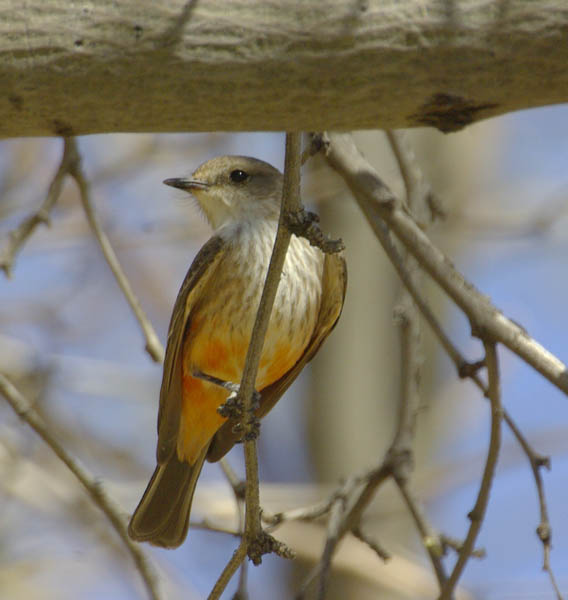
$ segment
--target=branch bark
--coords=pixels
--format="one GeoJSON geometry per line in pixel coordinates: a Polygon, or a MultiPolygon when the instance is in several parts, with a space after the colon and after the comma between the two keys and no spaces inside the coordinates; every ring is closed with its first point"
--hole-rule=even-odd
{"type": "Polygon", "coordinates": [[[519,109],[568,101],[568,43],[568,8],[564,0],[505,0],[489,3],[485,0],[326,0],[316,3],[293,0],[260,3],[254,0],[173,0],[163,3],[146,0],[101,0],[97,2],[54,0],[0,0],[0,81],[4,99],[0,104],[0,136],[71,135],[119,131],[298,130],[350,129],[431,125],[450,132],[480,119],[519,109]]]}
{"type": "Polygon", "coordinates": [[[401,202],[382,181],[374,169],[359,152],[350,134],[328,133],[326,137],[327,145],[326,156],[329,163],[345,180],[375,233],[380,239],[386,224],[425,270],[467,316],[470,322],[473,335],[485,341],[489,340],[502,343],[561,390],[568,395],[568,372],[565,364],[536,341],[520,326],[508,318],[492,304],[489,298],[481,293],[455,268],[451,262],[428,238],[408,213],[401,202]]]}

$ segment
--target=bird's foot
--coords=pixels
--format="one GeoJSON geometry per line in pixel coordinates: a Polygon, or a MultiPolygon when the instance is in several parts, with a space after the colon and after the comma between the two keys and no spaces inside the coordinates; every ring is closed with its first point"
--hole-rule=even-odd
{"type": "MultiPolygon", "coordinates": [[[[223,404],[218,407],[217,412],[222,416],[228,419],[237,420],[241,420],[244,413],[244,406],[243,402],[239,397],[239,393],[240,385],[229,382],[225,382],[223,387],[231,392],[223,404]]],[[[255,414],[260,405],[260,401],[261,397],[259,392],[255,390],[253,392],[249,418],[256,418],[255,414]]]]}

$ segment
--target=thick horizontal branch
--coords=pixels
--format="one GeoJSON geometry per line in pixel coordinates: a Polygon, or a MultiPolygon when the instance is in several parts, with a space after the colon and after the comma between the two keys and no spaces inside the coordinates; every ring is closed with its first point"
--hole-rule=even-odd
{"type": "Polygon", "coordinates": [[[489,2],[482,0],[346,0],[259,2],[255,0],[168,0],[77,1],[57,0],[0,0],[0,136],[67,135],[125,131],[299,130],[390,128],[430,125],[452,132],[474,121],[518,109],[568,101],[568,8],[565,0],[515,0],[489,2]]]}

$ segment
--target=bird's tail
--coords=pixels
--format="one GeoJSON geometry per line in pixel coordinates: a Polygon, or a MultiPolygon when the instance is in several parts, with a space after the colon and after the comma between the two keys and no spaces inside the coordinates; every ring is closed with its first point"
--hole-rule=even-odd
{"type": "Polygon", "coordinates": [[[196,483],[201,471],[208,448],[206,445],[192,466],[184,461],[179,461],[175,453],[166,463],[157,466],[139,504],[131,518],[128,529],[129,536],[135,541],[147,541],[152,544],[168,548],[178,547],[184,541],[187,534],[191,506],[196,483]]]}

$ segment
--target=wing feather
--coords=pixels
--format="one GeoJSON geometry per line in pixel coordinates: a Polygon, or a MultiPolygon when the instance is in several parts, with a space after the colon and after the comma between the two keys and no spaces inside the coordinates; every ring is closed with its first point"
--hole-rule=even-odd
{"type": "Polygon", "coordinates": [[[219,236],[213,236],[200,250],[191,265],[182,284],[175,303],[169,327],[160,395],[160,401],[158,417],[158,433],[157,456],[158,464],[165,464],[176,450],[181,410],[183,374],[183,343],[184,335],[191,322],[191,310],[204,285],[208,282],[215,269],[226,250],[227,243],[219,236]]]}

